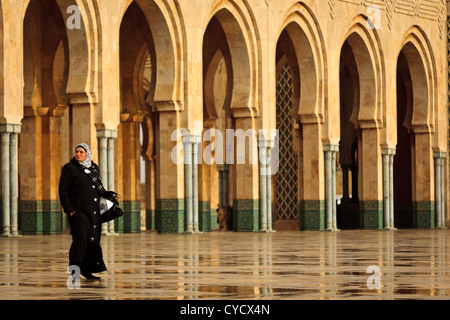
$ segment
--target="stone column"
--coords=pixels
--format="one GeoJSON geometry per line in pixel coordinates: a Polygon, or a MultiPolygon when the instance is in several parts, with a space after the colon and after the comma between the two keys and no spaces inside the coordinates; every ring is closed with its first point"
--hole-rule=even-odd
{"type": "Polygon", "coordinates": [[[384,215],[383,213],[384,227],[385,230],[395,230],[394,223],[393,200],[393,158],[395,154],[395,149],[387,148],[382,148],[383,170],[383,207],[384,215]]]}
{"type": "Polygon", "coordinates": [[[194,232],[193,227],[193,191],[192,162],[193,159],[192,154],[192,138],[189,134],[183,136],[183,149],[184,161],[185,183],[185,215],[186,219],[185,228],[185,233],[191,234],[194,232]]]}
{"type": "Polygon", "coordinates": [[[339,146],[335,146],[335,151],[334,149],[331,153],[331,160],[332,180],[332,229],[334,230],[338,230],[337,227],[337,212],[336,191],[336,155],[339,149],[339,146]]]}
{"type": "Polygon", "coordinates": [[[0,124],[0,132],[1,138],[0,142],[1,156],[1,171],[2,191],[1,195],[2,201],[2,217],[1,226],[2,224],[1,236],[10,237],[16,237],[20,236],[18,232],[18,191],[17,152],[17,135],[20,131],[20,125],[16,124],[0,124]]]}
{"type": "Polygon", "coordinates": [[[229,181],[229,167],[228,165],[224,165],[223,167],[222,178],[222,193],[223,205],[226,209],[228,206],[228,202],[229,200],[228,193],[229,187],[228,189],[229,181]]]}
{"type": "Polygon", "coordinates": [[[326,186],[325,184],[326,216],[326,230],[331,231],[338,231],[337,227],[336,210],[336,154],[339,149],[339,145],[324,145],[323,147],[325,155],[325,178],[326,186]]]}
{"type": "Polygon", "coordinates": [[[218,165],[216,166],[218,173],[219,171],[219,179],[218,183],[219,189],[219,209],[220,207],[224,207],[226,208],[228,204],[228,180],[229,166],[227,165],[218,165]]]}
{"type": "Polygon", "coordinates": [[[271,152],[274,145],[274,141],[268,140],[267,143],[267,157],[268,161],[266,167],[266,189],[267,213],[266,217],[267,225],[267,231],[270,232],[276,232],[273,230],[273,226],[272,222],[273,220],[272,203],[272,179],[271,181],[272,175],[271,165],[272,161],[272,152],[271,152]]]}
{"type": "Polygon", "coordinates": [[[268,167],[267,144],[267,140],[259,140],[259,165],[260,171],[259,175],[260,193],[260,232],[267,232],[267,218],[268,214],[267,209],[267,181],[268,177],[267,176],[268,167]]]}
{"type": "Polygon", "coordinates": [[[2,154],[1,157],[2,161],[1,163],[2,185],[2,232],[1,236],[7,237],[11,237],[10,204],[10,167],[9,163],[10,159],[9,151],[10,147],[10,133],[4,131],[0,133],[1,137],[1,150],[2,154]]]}
{"type": "MultiPolygon", "coordinates": [[[[111,191],[115,191],[114,182],[114,149],[115,139],[117,139],[117,131],[115,130],[110,130],[107,145],[107,190],[111,191]]],[[[107,223],[107,226],[109,234],[114,235],[118,235],[118,232],[115,231],[115,220],[114,220],[107,223]]]]}
{"type": "MultiPolygon", "coordinates": [[[[105,189],[109,191],[115,191],[114,188],[114,139],[117,138],[117,130],[97,129],[99,161],[100,173],[102,178],[102,182],[105,189]]],[[[105,224],[102,230],[102,234],[107,235],[115,235],[119,234],[115,230],[115,222],[114,220],[105,224]]]]}
{"type": "Polygon", "coordinates": [[[444,159],[446,155],[446,152],[435,151],[433,154],[435,162],[434,161],[435,169],[435,204],[436,224],[436,228],[442,229],[446,229],[445,222],[445,199],[444,194],[445,196],[444,177],[444,159]]]}
{"type": "Polygon", "coordinates": [[[11,225],[11,236],[15,237],[19,236],[18,229],[18,186],[17,157],[17,132],[12,132],[10,136],[10,162],[9,160],[10,168],[10,203],[11,225]]]}
{"type": "MultiPolygon", "coordinates": [[[[100,134],[103,132],[99,131],[97,132],[99,143],[98,141],[98,146],[99,164],[100,174],[102,178],[102,182],[106,190],[107,188],[107,183],[108,179],[107,174],[107,139],[104,135],[100,134]]],[[[102,229],[102,234],[105,235],[109,235],[108,224],[106,224],[102,229]]]]}
{"type": "Polygon", "coordinates": [[[391,229],[396,230],[394,223],[394,180],[393,165],[394,161],[395,149],[393,149],[392,152],[389,157],[389,185],[390,183],[389,190],[389,219],[391,223],[391,229]]]}
{"type": "Polygon", "coordinates": [[[201,233],[199,229],[199,221],[198,188],[198,164],[199,166],[198,153],[199,148],[202,142],[202,137],[197,135],[193,135],[192,138],[192,192],[193,198],[192,196],[193,222],[193,233],[201,233]]]}

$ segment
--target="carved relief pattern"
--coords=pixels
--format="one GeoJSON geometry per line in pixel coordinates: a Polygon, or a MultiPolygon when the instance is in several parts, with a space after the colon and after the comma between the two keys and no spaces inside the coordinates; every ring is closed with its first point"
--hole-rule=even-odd
{"type": "Polygon", "coordinates": [[[332,19],[334,19],[334,12],[335,0],[329,0],[328,3],[330,10],[330,14],[332,19]]]}
{"type": "Polygon", "coordinates": [[[386,12],[388,27],[390,30],[392,27],[392,20],[395,4],[395,0],[386,0],[386,12]]]}
{"type": "MultiPolygon", "coordinates": [[[[391,25],[393,12],[407,15],[416,16],[426,19],[435,20],[439,22],[443,15],[445,16],[445,0],[338,0],[342,2],[368,6],[377,6],[381,9],[387,9],[388,24],[391,25]]],[[[329,0],[328,2],[331,16],[334,17],[334,12],[335,0],[329,0]]],[[[441,22],[442,26],[442,30],[444,31],[445,19],[441,22]]]]}

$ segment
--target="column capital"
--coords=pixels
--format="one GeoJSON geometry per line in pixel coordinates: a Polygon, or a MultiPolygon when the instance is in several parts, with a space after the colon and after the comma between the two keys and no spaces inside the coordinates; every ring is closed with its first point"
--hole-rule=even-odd
{"type": "Polygon", "coordinates": [[[324,144],[323,146],[323,150],[326,152],[330,152],[328,151],[334,152],[338,152],[339,150],[339,145],[333,144],[324,144]]]}
{"type": "Polygon", "coordinates": [[[0,124],[0,133],[20,133],[21,131],[21,124],[13,124],[3,123],[5,124],[0,124]]]}
{"type": "Polygon", "coordinates": [[[433,153],[433,157],[435,158],[442,159],[446,158],[447,154],[447,152],[443,151],[434,151],[433,153]]]}
{"type": "Polygon", "coordinates": [[[381,151],[382,155],[395,155],[396,153],[396,148],[382,148],[381,151]]]}
{"type": "Polygon", "coordinates": [[[117,139],[118,135],[118,130],[108,129],[97,129],[97,137],[100,138],[108,138],[117,139]]]}
{"type": "Polygon", "coordinates": [[[263,139],[259,139],[261,140],[258,140],[258,148],[273,148],[274,146],[274,140],[263,139]]]}
{"type": "Polygon", "coordinates": [[[229,165],[216,165],[217,172],[218,171],[229,171],[229,165]]]}
{"type": "Polygon", "coordinates": [[[182,139],[183,137],[183,144],[192,143],[193,143],[197,144],[202,142],[202,136],[200,135],[187,134],[183,134],[182,139]]]}

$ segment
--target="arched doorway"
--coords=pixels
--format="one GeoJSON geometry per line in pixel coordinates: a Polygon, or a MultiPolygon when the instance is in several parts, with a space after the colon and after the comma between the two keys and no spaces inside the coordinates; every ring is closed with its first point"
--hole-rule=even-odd
{"type": "Polygon", "coordinates": [[[73,155],[70,144],[71,134],[71,113],[67,112],[69,104],[69,100],[66,94],[68,79],[69,57],[68,42],[64,20],[56,1],[31,0],[26,11],[24,22],[24,115],[22,122],[22,129],[19,138],[18,160],[19,166],[19,215],[22,234],[52,234],[61,232],[65,225],[65,220],[62,216],[59,201],[58,187],[61,167],[73,155]]]}
{"type": "Polygon", "coordinates": [[[257,147],[244,137],[244,143],[246,147],[244,158],[246,162],[241,164],[238,159],[243,155],[236,152],[236,141],[240,139],[236,133],[241,130],[246,133],[248,129],[253,129],[253,121],[248,111],[251,87],[250,64],[250,58],[244,34],[239,22],[241,17],[233,15],[236,11],[232,7],[220,9],[212,15],[205,30],[203,41],[203,75],[204,127],[206,134],[203,145],[202,151],[210,154],[211,148],[210,141],[214,141],[214,161],[210,164],[203,162],[200,170],[201,174],[199,194],[200,220],[205,218],[207,211],[211,212],[211,228],[217,228],[216,214],[219,207],[225,207],[228,213],[228,229],[235,231],[254,231],[259,229],[258,221],[256,213],[258,208],[255,185],[254,164],[249,164],[249,146],[257,147]],[[249,166],[253,166],[251,170],[252,179],[249,179],[249,166]],[[217,186],[211,189],[207,186],[217,186]]]}
{"type": "Polygon", "coordinates": [[[341,51],[340,66],[340,131],[341,135],[337,171],[337,227],[340,229],[355,229],[359,228],[359,223],[358,168],[358,146],[359,142],[358,127],[358,116],[360,95],[358,70],[354,54],[348,41],[345,41],[341,51]]]}
{"type": "MultiPolygon", "coordinates": [[[[232,78],[233,74],[230,50],[225,33],[218,19],[214,15],[208,24],[203,39],[203,115],[205,134],[202,151],[207,155],[202,164],[201,173],[200,198],[200,220],[208,223],[202,223],[201,229],[218,229],[217,213],[220,208],[230,208],[233,203],[232,194],[233,186],[230,182],[230,171],[233,167],[226,162],[226,130],[232,128],[231,99],[233,82],[232,78]],[[208,161],[209,153],[215,161],[208,161]],[[210,213],[208,222],[207,216],[208,209],[210,213]]],[[[229,209],[227,230],[233,230],[232,213],[229,209]]]]}
{"type": "Polygon", "coordinates": [[[355,20],[355,24],[350,30],[341,50],[340,89],[341,96],[340,115],[341,139],[339,149],[339,157],[342,173],[342,200],[344,196],[344,172],[346,168],[351,169],[352,178],[345,176],[346,189],[350,190],[350,180],[352,196],[351,200],[346,195],[337,213],[342,228],[381,229],[383,225],[383,192],[381,151],[380,140],[382,99],[379,88],[381,87],[383,79],[379,53],[376,31],[365,29],[360,22],[365,17],[357,16],[355,20]]]}
{"type": "Polygon", "coordinates": [[[418,40],[419,36],[414,35],[410,41],[406,41],[398,57],[397,72],[397,133],[398,137],[397,152],[394,158],[393,175],[394,183],[394,222],[396,228],[435,228],[435,200],[433,160],[431,119],[430,115],[434,99],[433,94],[433,81],[429,67],[426,63],[426,54],[418,40]]]}
{"type": "Polygon", "coordinates": [[[394,176],[394,225],[398,228],[413,228],[412,176],[412,150],[414,147],[414,135],[411,130],[412,112],[412,86],[409,68],[404,53],[400,52],[397,65],[397,146],[393,164],[394,176]]]}
{"type": "Polygon", "coordinates": [[[155,165],[156,153],[154,140],[156,127],[156,118],[150,105],[154,98],[156,70],[155,49],[151,31],[145,15],[137,2],[132,2],[123,16],[120,28],[120,64],[121,108],[120,123],[118,132],[117,147],[118,154],[124,155],[118,159],[116,168],[118,185],[118,190],[121,195],[125,214],[122,218],[117,219],[115,228],[117,232],[133,233],[138,232],[143,228],[151,229],[155,228],[155,209],[156,169],[155,165]]]}

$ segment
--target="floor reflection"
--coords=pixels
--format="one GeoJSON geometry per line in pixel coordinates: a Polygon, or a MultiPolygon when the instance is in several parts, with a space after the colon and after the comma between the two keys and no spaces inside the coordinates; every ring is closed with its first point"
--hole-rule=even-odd
{"type": "Polygon", "coordinates": [[[126,234],[101,238],[107,270],[100,281],[89,281],[82,279],[80,289],[68,289],[67,284],[67,253],[71,242],[70,235],[46,236],[29,236],[18,238],[0,238],[0,299],[230,299],[446,299],[450,297],[450,230],[415,230],[373,231],[351,230],[335,232],[281,232],[264,234],[252,233],[215,232],[191,235],[162,235],[154,233],[126,234]],[[375,267],[379,274],[368,272],[370,266],[375,267]],[[379,284],[377,288],[371,288],[371,284],[379,284]]]}

